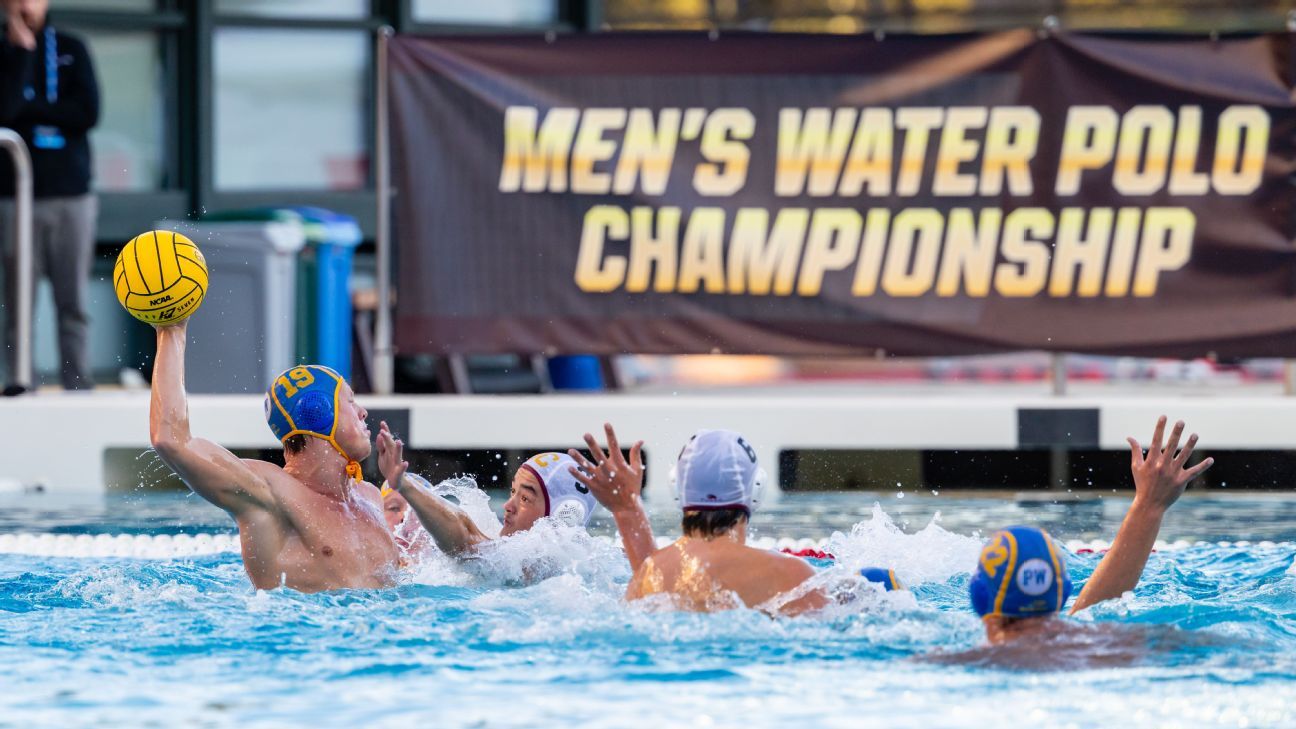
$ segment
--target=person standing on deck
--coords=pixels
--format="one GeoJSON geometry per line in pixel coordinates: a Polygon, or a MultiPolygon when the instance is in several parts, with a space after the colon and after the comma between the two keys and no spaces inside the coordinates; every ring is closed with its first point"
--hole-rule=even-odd
{"type": "MultiPolygon", "coordinates": [[[[6,16],[6,29],[0,41],[0,127],[12,127],[25,141],[31,154],[33,177],[33,268],[49,277],[57,311],[61,385],[70,390],[93,388],[88,351],[88,319],[85,302],[93,256],[98,202],[90,188],[91,156],[87,133],[98,123],[100,108],[99,90],[89,53],[81,39],[56,29],[47,22],[48,0],[0,0],[6,16]]],[[[17,287],[16,242],[12,240],[15,186],[13,166],[6,159],[0,162],[0,242],[6,279],[5,332],[6,358],[10,382],[3,390],[4,395],[20,395],[31,383],[13,382],[17,367],[15,304],[17,287]]]]}

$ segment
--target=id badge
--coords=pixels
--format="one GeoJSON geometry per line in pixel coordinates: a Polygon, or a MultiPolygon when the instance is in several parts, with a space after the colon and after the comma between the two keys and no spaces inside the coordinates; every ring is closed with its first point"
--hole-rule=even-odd
{"type": "Polygon", "coordinates": [[[36,148],[43,149],[60,149],[64,148],[66,144],[66,140],[57,127],[41,125],[34,128],[33,133],[33,143],[36,148]]]}

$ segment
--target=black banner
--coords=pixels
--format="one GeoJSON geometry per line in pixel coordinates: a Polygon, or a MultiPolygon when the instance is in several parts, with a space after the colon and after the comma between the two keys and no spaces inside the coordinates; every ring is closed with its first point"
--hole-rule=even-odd
{"type": "Polygon", "coordinates": [[[622,34],[533,38],[395,38],[389,46],[399,254],[396,344],[400,352],[505,352],[845,354],[882,349],[896,354],[933,355],[1028,349],[1156,355],[1296,356],[1296,260],[1293,256],[1293,35],[1277,34],[1220,39],[1040,34],[1025,30],[956,37],[622,34]]]}

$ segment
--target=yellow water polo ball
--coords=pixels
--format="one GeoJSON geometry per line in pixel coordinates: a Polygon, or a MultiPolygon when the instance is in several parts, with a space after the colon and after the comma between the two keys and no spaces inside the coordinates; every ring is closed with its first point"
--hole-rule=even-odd
{"type": "Polygon", "coordinates": [[[114,288],[119,302],[134,318],[149,324],[169,324],[181,321],[193,314],[202,303],[208,284],[208,271],[204,257],[195,244],[183,234],[162,230],[156,230],[141,234],[127,243],[118,255],[113,271],[114,288]]]}

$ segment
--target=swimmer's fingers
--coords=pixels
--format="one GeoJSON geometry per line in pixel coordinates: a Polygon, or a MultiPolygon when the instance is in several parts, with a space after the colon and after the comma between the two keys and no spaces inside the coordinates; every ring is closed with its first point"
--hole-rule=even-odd
{"type": "Polygon", "coordinates": [[[1167,444],[1164,452],[1167,457],[1161,462],[1173,462],[1185,425],[1183,421],[1179,420],[1175,424],[1171,432],[1170,438],[1167,444]]]}
{"type": "Polygon", "coordinates": [[[604,427],[608,445],[608,454],[609,458],[614,459],[624,464],[624,460],[614,429],[610,423],[605,423],[604,427]]]}
{"type": "Polygon", "coordinates": [[[1181,468],[1190,458],[1198,440],[1198,437],[1195,433],[1190,435],[1186,443],[1176,456],[1173,462],[1173,467],[1176,469],[1181,468]]]}
{"type": "Polygon", "coordinates": [[[1213,465],[1214,461],[1213,457],[1209,457],[1192,467],[1183,471],[1186,475],[1185,482],[1190,481],[1195,478],[1208,469],[1213,465]]]}
{"type": "Polygon", "coordinates": [[[391,432],[387,427],[386,423],[382,422],[380,425],[380,429],[376,439],[376,441],[379,445],[380,449],[391,444],[394,439],[394,437],[391,432]]]}
{"type": "Polygon", "coordinates": [[[642,457],[641,452],[644,441],[639,440],[630,448],[630,467],[637,472],[642,473],[642,457]]]}
{"type": "Polygon", "coordinates": [[[1167,417],[1163,415],[1159,417],[1154,433],[1152,442],[1149,448],[1149,458],[1153,457],[1153,453],[1159,455],[1162,451],[1163,438],[1165,428],[1167,421],[1167,417]]]}
{"type": "Polygon", "coordinates": [[[574,449],[569,449],[568,454],[577,462],[578,466],[592,473],[597,467],[592,463],[580,452],[574,449]]]}
{"type": "Polygon", "coordinates": [[[390,475],[385,477],[389,486],[397,488],[404,483],[404,474],[408,471],[409,465],[408,461],[401,460],[390,475]]]}
{"type": "Polygon", "coordinates": [[[1131,447],[1131,453],[1132,457],[1131,468],[1137,468],[1144,463],[1144,457],[1142,448],[1136,439],[1132,437],[1127,437],[1127,441],[1131,447]]]}
{"type": "Polygon", "coordinates": [[[584,436],[584,440],[587,445],[595,463],[601,464],[606,460],[606,456],[597,442],[591,434],[587,433],[584,436]]]}
{"type": "Polygon", "coordinates": [[[595,493],[598,494],[597,481],[590,475],[588,475],[580,469],[568,467],[569,473],[578,481],[595,493]]]}

